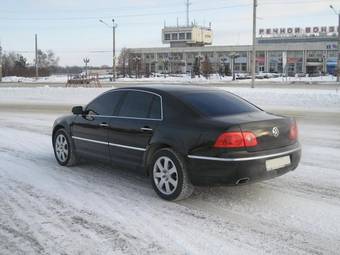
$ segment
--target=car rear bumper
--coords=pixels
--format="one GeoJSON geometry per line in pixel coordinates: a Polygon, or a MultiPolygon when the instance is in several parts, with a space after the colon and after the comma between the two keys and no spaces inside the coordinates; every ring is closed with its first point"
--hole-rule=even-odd
{"type": "Polygon", "coordinates": [[[200,155],[188,155],[188,167],[191,180],[194,185],[233,185],[269,179],[277,177],[295,169],[299,164],[301,156],[301,149],[300,145],[294,145],[296,146],[275,150],[267,151],[265,153],[253,155],[249,153],[245,156],[239,157],[207,157],[200,155]],[[266,161],[272,159],[278,158],[288,156],[290,157],[291,164],[287,166],[278,169],[267,171],[266,166],[266,161]]]}

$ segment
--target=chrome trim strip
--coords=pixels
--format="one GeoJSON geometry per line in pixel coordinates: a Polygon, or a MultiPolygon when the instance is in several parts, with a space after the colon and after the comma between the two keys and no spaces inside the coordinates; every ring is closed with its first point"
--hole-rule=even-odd
{"type": "Polygon", "coordinates": [[[128,146],[119,144],[111,143],[107,143],[111,146],[123,148],[136,150],[141,151],[146,151],[146,149],[132,146],[128,146]]]}
{"type": "Polygon", "coordinates": [[[146,151],[146,149],[132,146],[128,146],[114,143],[104,142],[90,139],[78,137],[76,136],[72,136],[73,139],[89,142],[100,144],[113,146],[116,147],[124,148],[129,149],[141,151],[146,151]]]}
{"type": "Polygon", "coordinates": [[[150,128],[143,127],[139,129],[143,130],[141,131],[154,131],[152,130],[154,129],[150,128]]]}
{"type": "Polygon", "coordinates": [[[132,117],[116,116],[99,115],[88,115],[86,116],[95,117],[111,118],[126,119],[130,119],[145,120],[158,121],[162,121],[162,119],[145,118],[132,117]]]}
{"type": "Polygon", "coordinates": [[[84,141],[89,142],[101,144],[107,145],[109,143],[107,142],[106,142],[95,140],[84,138],[79,137],[75,136],[72,136],[73,139],[84,141]]]}
{"type": "Polygon", "coordinates": [[[254,160],[263,159],[281,156],[289,154],[302,149],[299,147],[288,151],[267,155],[258,156],[241,158],[226,158],[208,157],[202,156],[188,155],[188,158],[193,159],[207,160],[218,161],[234,162],[237,161],[249,161],[254,160]]]}

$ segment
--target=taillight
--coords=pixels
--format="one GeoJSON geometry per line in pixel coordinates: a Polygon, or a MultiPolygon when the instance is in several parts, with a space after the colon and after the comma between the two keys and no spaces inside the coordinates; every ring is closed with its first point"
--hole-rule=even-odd
{"type": "Polygon", "coordinates": [[[253,132],[247,131],[246,132],[242,132],[245,143],[245,146],[248,147],[254,147],[258,144],[257,141],[256,136],[253,132]]]}
{"type": "Polygon", "coordinates": [[[293,140],[297,140],[298,136],[298,130],[296,122],[295,121],[291,124],[290,128],[289,137],[289,139],[293,140]]]}
{"type": "Polygon", "coordinates": [[[238,148],[249,147],[253,147],[257,145],[257,140],[255,134],[249,131],[244,131],[246,132],[225,132],[220,135],[217,139],[214,145],[215,148],[238,148]]]}

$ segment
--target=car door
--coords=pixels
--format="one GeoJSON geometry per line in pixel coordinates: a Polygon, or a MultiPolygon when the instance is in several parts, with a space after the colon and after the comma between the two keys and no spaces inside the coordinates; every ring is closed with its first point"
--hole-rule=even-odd
{"type": "Polygon", "coordinates": [[[124,92],[115,91],[111,91],[101,95],[88,104],[85,110],[85,114],[77,116],[72,127],[72,137],[74,141],[77,152],[78,153],[87,157],[95,158],[104,161],[110,161],[108,142],[108,128],[110,119],[119,103],[121,97],[124,92]]]}
{"type": "Polygon", "coordinates": [[[128,90],[121,103],[116,117],[112,118],[109,124],[109,149],[113,164],[128,166],[135,168],[141,166],[144,154],[155,129],[156,129],[163,117],[162,108],[162,100],[161,96],[148,91],[136,90],[128,90]]]}

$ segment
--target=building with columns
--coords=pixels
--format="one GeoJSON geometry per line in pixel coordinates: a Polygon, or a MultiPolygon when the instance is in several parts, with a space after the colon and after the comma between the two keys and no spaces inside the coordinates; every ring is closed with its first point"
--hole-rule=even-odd
{"type": "MultiPolygon", "coordinates": [[[[336,66],[338,48],[337,27],[311,27],[313,28],[260,29],[257,37],[256,56],[256,72],[273,73],[281,74],[286,73],[291,76],[302,73],[307,74],[326,74],[335,72],[336,66]]],[[[208,58],[212,68],[212,72],[218,73],[222,65],[223,66],[231,69],[233,64],[234,71],[238,73],[250,73],[251,61],[251,45],[236,45],[212,46],[213,36],[211,27],[199,27],[193,24],[191,26],[183,27],[164,27],[162,31],[162,42],[166,44],[170,43],[170,47],[140,48],[135,48],[129,49],[132,56],[138,56],[141,61],[142,69],[148,73],[190,73],[197,58],[201,60],[208,58]],[[234,64],[232,60],[235,55],[234,64]]]]}

